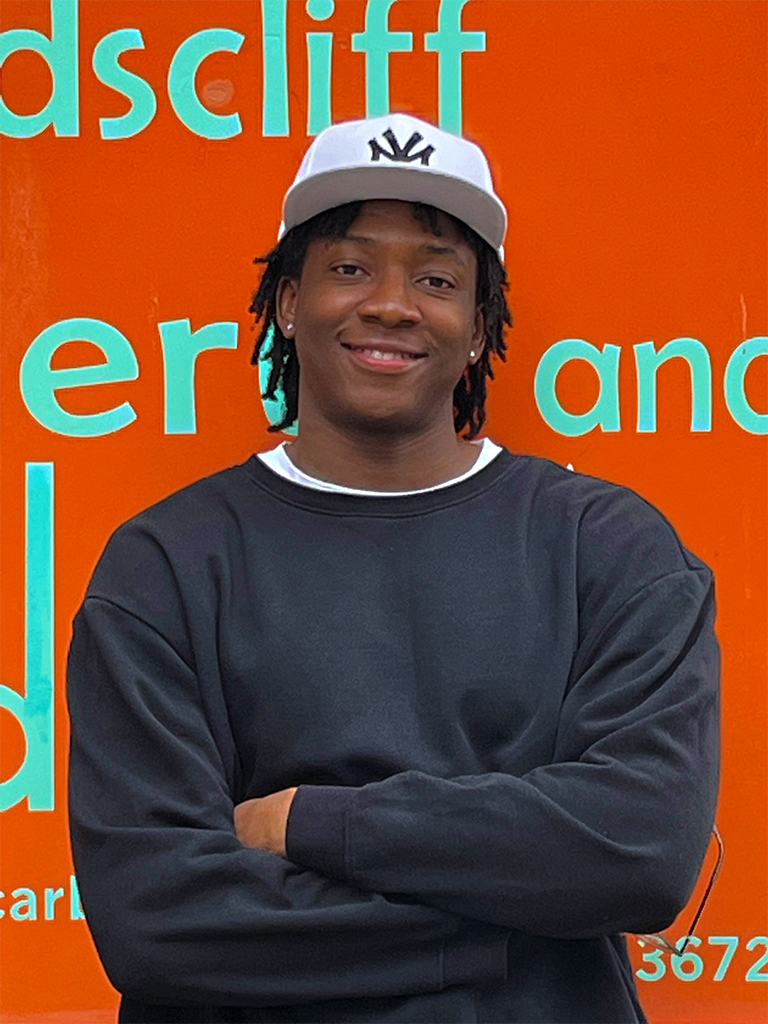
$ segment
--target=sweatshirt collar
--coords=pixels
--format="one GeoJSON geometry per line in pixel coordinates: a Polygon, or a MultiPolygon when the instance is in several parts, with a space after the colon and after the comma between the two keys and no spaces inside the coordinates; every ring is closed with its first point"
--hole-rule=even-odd
{"type": "Polygon", "coordinates": [[[445,508],[471,499],[481,494],[509,471],[516,461],[514,456],[503,446],[501,452],[482,469],[456,483],[419,493],[405,493],[401,496],[358,495],[312,489],[279,475],[269,468],[254,454],[243,466],[256,485],[280,500],[292,505],[321,513],[358,516],[397,517],[417,515],[445,508]]]}

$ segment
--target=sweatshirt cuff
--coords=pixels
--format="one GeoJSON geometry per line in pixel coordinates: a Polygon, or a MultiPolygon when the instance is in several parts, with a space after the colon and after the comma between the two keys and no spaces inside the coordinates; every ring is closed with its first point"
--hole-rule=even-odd
{"type": "Polygon", "coordinates": [[[288,860],[301,866],[314,869],[330,877],[349,881],[346,849],[347,815],[355,803],[356,787],[300,785],[292,801],[286,827],[286,856],[288,860]]]}

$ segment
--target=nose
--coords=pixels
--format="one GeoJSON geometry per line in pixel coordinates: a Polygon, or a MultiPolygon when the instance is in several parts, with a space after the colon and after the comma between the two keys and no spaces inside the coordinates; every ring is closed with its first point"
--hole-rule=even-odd
{"type": "Polygon", "coordinates": [[[376,322],[388,328],[411,326],[419,323],[422,317],[408,276],[403,269],[396,266],[391,266],[374,278],[367,293],[358,307],[358,314],[365,322],[376,322]]]}

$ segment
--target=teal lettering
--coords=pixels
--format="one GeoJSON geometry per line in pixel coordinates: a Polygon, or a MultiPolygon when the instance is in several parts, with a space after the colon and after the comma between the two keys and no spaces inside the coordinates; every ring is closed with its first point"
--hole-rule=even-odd
{"type": "MultiPolygon", "coordinates": [[[[308,72],[308,108],[307,135],[314,135],[328,127],[332,122],[330,89],[331,85],[333,33],[307,33],[308,72]]],[[[333,14],[335,6],[333,0],[307,0],[306,9],[310,17],[317,21],[324,21],[333,14]]]]}
{"type": "Polygon", "coordinates": [[[580,436],[599,426],[602,432],[615,432],[620,430],[620,414],[618,381],[620,350],[618,346],[608,344],[601,350],[582,339],[565,339],[551,346],[543,355],[537,367],[534,382],[535,401],[545,422],[555,431],[567,436],[580,436]],[[600,390],[598,398],[592,408],[584,414],[571,414],[562,408],[556,395],[556,377],[563,366],[572,359],[581,359],[593,366],[600,380],[600,390]]]}
{"type": "Polygon", "coordinates": [[[121,53],[131,50],[144,49],[144,43],[140,31],[131,27],[110,33],[100,40],[94,50],[92,61],[94,72],[102,83],[127,97],[131,103],[131,110],[119,117],[99,118],[101,137],[105,139],[120,139],[134,136],[142,131],[154,118],[157,107],[155,93],[144,79],[121,67],[118,58],[121,53]]]}
{"type": "Polygon", "coordinates": [[[236,322],[221,322],[210,324],[192,333],[190,326],[190,321],[186,319],[159,324],[163,354],[165,389],[165,434],[196,434],[195,370],[197,356],[204,351],[219,348],[235,349],[237,345],[237,334],[238,326],[236,322]]]}
{"type": "Polygon", "coordinates": [[[763,435],[768,433],[768,414],[762,414],[755,411],[747,400],[744,381],[747,370],[752,360],[761,355],[768,355],[768,337],[758,336],[747,340],[736,348],[727,364],[724,379],[724,388],[726,405],[731,415],[737,424],[750,433],[763,435]]]}
{"type": "Polygon", "coordinates": [[[352,34],[352,51],[366,53],[366,109],[367,117],[383,116],[389,112],[390,97],[389,90],[389,54],[395,52],[410,52],[412,48],[412,32],[390,32],[388,25],[389,11],[395,0],[368,0],[364,32],[352,34]]]}
{"type": "Polygon", "coordinates": [[[637,376],[638,413],[637,432],[655,432],[657,428],[657,369],[667,360],[678,357],[684,359],[690,367],[692,403],[691,432],[710,431],[712,422],[712,376],[709,352],[698,339],[684,337],[671,340],[656,353],[653,342],[637,343],[634,348],[637,376]]]}
{"type": "Polygon", "coordinates": [[[707,943],[714,946],[723,944],[726,948],[712,979],[715,983],[723,980],[736,950],[738,946],[739,940],[738,936],[708,936],[707,943]]]}
{"type": "Polygon", "coordinates": [[[54,599],[53,576],[54,541],[53,526],[53,463],[27,463],[26,468],[25,652],[25,696],[4,685],[0,685],[0,705],[16,717],[24,732],[26,743],[25,755],[21,765],[10,779],[0,782],[0,811],[4,811],[20,802],[26,795],[30,812],[54,810],[54,669],[54,599]]]}
{"type": "Polygon", "coordinates": [[[44,893],[44,916],[45,920],[54,920],[55,909],[54,909],[56,901],[64,896],[64,888],[59,888],[55,889],[49,888],[45,888],[44,893]]]}
{"type": "Polygon", "coordinates": [[[438,17],[438,31],[425,34],[425,51],[438,53],[438,98],[439,124],[444,130],[458,134],[462,132],[462,53],[467,52],[480,52],[486,49],[486,36],[484,32],[464,32],[461,27],[462,9],[469,0],[441,0],[438,17]]]}
{"type": "Polygon", "coordinates": [[[84,919],[76,877],[73,875],[70,876],[70,920],[80,920],[84,919]]]}
{"type": "Polygon", "coordinates": [[[168,76],[168,93],[171,104],[179,120],[194,133],[208,139],[225,139],[238,135],[242,129],[239,114],[218,115],[211,112],[202,105],[195,90],[195,75],[202,61],[212,53],[220,51],[238,53],[244,40],[243,34],[225,28],[215,28],[201,31],[189,37],[178,48],[170,64],[168,76]]]}
{"type": "Polygon", "coordinates": [[[0,67],[10,54],[20,50],[29,50],[37,53],[48,63],[53,83],[51,97],[43,109],[36,114],[20,115],[12,112],[0,97],[0,133],[17,138],[29,138],[39,134],[52,123],[56,137],[79,136],[78,47],[78,11],[77,0],[50,0],[51,34],[50,39],[38,31],[26,29],[15,29],[0,33],[0,67]]]}
{"type": "Polygon", "coordinates": [[[637,969],[636,974],[641,980],[653,982],[660,980],[666,973],[667,967],[661,950],[657,949],[652,949],[642,953],[642,959],[645,963],[652,964],[653,969],[652,973],[644,968],[637,969]]]}
{"type": "Polygon", "coordinates": [[[287,77],[287,0],[261,0],[262,19],[263,71],[263,121],[262,128],[264,136],[289,136],[288,82],[287,77]]]}
{"type": "Polygon", "coordinates": [[[14,890],[11,894],[16,901],[11,908],[11,917],[15,920],[20,921],[37,919],[37,905],[36,896],[33,890],[28,888],[21,887],[14,890]]]}
{"type": "Polygon", "coordinates": [[[72,318],[55,323],[41,332],[27,350],[20,368],[20,386],[23,399],[30,414],[49,431],[75,437],[89,437],[102,436],[122,429],[136,418],[136,413],[127,401],[107,411],[91,414],[73,414],[63,410],[54,393],[59,389],[86,386],[102,383],[126,382],[138,378],[139,370],[135,354],[128,340],[116,329],[103,321],[89,318],[72,318]],[[85,340],[99,348],[106,361],[100,364],[55,370],[51,368],[51,360],[58,346],[74,340],[85,340]]]}

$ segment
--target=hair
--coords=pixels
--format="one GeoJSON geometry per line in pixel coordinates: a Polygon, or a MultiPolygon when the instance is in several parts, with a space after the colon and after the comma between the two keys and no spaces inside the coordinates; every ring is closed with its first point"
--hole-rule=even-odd
{"type": "MultiPolygon", "coordinates": [[[[286,411],[282,420],[268,427],[268,432],[276,432],[291,426],[298,417],[299,365],[294,341],[282,333],[276,319],[279,284],[283,278],[300,278],[309,243],[322,238],[336,240],[344,237],[362,209],[363,201],[344,204],[321,213],[289,230],[270,252],[253,261],[266,267],[249,309],[262,324],[250,363],[258,364],[264,344],[272,337],[272,345],[267,355],[272,365],[263,399],[275,399],[277,389],[281,386],[285,399],[286,411]]],[[[459,219],[445,213],[474,253],[477,261],[476,306],[483,316],[485,344],[479,360],[473,365],[468,365],[454,389],[454,429],[457,434],[467,426],[466,441],[476,437],[485,422],[486,378],[494,379],[491,356],[506,361],[505,327],[513,325],[505,294],[508,284],[504,268],[495,250],[473,230],[459,219]]],[[[435,236],[440,236],[439,211],[430,204],[413,203],[414,217],[427,225],[435,236]]]]}

